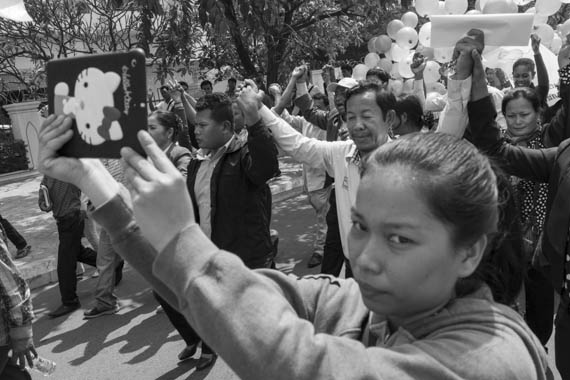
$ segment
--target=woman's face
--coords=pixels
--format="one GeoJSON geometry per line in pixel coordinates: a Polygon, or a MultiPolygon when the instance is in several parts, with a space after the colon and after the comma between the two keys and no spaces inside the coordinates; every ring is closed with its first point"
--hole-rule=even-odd
{"type": "Polygon", "coordinates": [[[167,129],[159,123],[155,115],[151,115],[148,120],[148,126],[147,128],[149,133],[153,138],[157,144],[161,149],[165,149],[171,142],[172,134],[173,132],[171,128],[167,129]]]}
{"type": "Polygon", "coordinates": [[[408,168],[398,165],[377,168],[373,174],[368,174],[360,184],[352,214],[353,224],[348,237],[349,256],[355,279],[359,285],[365,305],[371,310],[387,317],[396,322],[423,315],[429,315],[444,306],[453,297],[455,285],[462,272],[465,276],[465,270],[460,249],[455,248],[450,229],[433,215],[425,201],[414,189],[414,174],[408,168]]]}
{"type": "Polygon", "coordinates": [[[505,117],[509,133],[515,136],[524,136],[534,132],[537,128],[538,113],[534,109],[530,101],[524,98],[520,97],[509,101],[505,109],[505,117]]]}

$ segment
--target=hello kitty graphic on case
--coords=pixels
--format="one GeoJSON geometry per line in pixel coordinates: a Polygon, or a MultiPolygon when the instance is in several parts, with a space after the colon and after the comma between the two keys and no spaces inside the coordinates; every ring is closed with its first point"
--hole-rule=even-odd
{"type": "Polygon", "coordinates": [[[70,141],[58,152],[62,155],[72,157],[119,158],[121,147],[128,146],[140,153],[144,154],[137,137],[137,132],[147,128],[146,80],[145,57],[141,50],[122,53],[97,54],[51,61],[47,64],[49,109],[52,114],[70,116],[74,122],[72,126],[74,133],[70,141]]]}
{"type": "Polygon", "coordinates": [[[68,84],[64,82],[57,83],[54,89],[54,105],[56,112],[75,117],[79,134],[84,141],[91,145],[99,145],[107,141],[115,141],[123,139],[123,132],[118,121],[121,113],[114,105],[113,95],[122,80],[116,72],[103,72],[97,68],[90,67],[81,71],[75,83],[73,95],[70,96],[68,84]],[[57,112],[61,106],[62,112],[57,112]]]}

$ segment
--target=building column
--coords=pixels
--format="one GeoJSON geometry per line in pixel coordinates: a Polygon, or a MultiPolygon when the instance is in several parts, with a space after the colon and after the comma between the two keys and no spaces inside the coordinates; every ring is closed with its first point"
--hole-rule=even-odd
{"type": "Polygon", "coordinates": [[[26,102],[7,105],[2,107],[9,113],[12,124],[12,128],[15,139],[19,140],[23,140],[26,145],[27,151],[27,155],[29,162],[29,169],[36,169],[38,166],[39,134],[41,125],[43,120],[38,110],[40,103],[39,101],[29,101],[31,102],[26,102]]]}

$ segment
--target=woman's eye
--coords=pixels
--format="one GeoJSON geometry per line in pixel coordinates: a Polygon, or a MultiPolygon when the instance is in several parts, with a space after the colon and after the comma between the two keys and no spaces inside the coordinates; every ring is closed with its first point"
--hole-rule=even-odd
{"type": "Polygon", "coordinates": [[[366,227],[361,224],[360,222],[353,220],[352,223],[353,228],[359,231],[366,231],[366,227]]]}
{"type": "Polygon", "coordinates": [[[388,238],[390,242],[397,244],[407,244],[412,243],[412,240],[409,239],[400,235],[390,235],[389,238],[388,238]]]}

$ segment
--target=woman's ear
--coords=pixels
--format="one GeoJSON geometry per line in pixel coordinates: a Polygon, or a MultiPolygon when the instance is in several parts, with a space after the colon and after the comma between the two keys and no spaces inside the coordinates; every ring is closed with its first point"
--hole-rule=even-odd
{"type": "Polygon", "coordinates": [[[389,129],[393,128],[398,122],[398,117],[396,114],[395,110],[388,110],[386,114],[385,121],[389,129]]]}
{"type": "Polygon", "coordinates": [[[461,248],[458,253],[458,277],[465,278],[469,276],[475,272],[481,261],[486,251],[487,245],[489,242],[487,235],[482,235],[479,239],[470,246],[461,248]]]}

